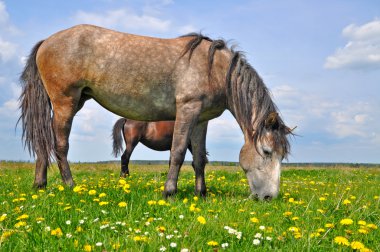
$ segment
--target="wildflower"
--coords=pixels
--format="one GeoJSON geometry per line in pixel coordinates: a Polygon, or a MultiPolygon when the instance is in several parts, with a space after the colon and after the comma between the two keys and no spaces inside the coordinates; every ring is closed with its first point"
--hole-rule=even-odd
{"type": "Polygon", "coordinates": [[[183,201],[184,205],[185,204],[189,201],[188,200],[186,197],[183,201]]]}
{"type": "Polygon", "coordinates": [[[76,185],[73,189],[73,191],[77,193],[82,191],[83,189],[79,184],[77,187],[76,185]]]}
{"type": "Polygon", "coordinates": [[[121,185],[125,185],[127,182],[123,179],[119,179],[118,183],[121,185]]]}
{"type": "Polygon", "coordinates": [[[321,209],[317,209],[317,213],[318,212],[322,214],[326,213],[325,212],[325,210],[321,209]]]}
{"type": "Polygon", "coordinates": [[[59,228],[55,228],[57,229],[51,230],[51,234],[52,236],[56,236],[59,237],[63,235],[62,230],[59,228]]]}
{"type": "Polygon", "coordinates": [[[160,227],[157,227],[157,231],[159,231],[161,233],[165,232],[166,228],[162,226],[158,226],[160,227]]]}
{"type": "Polygon", "coordinates": [[[378,228],[375,224],[369,223],[371,224],[367,224],[367,227],[373,229],[374,230],[378,228]]]}
{"type": "Polygon", "coordinates": [[[66,234],[66,238],[70,239],[72,236],[72,234],[68,233],[66,234]]]}
{"type": "Polygon", "coordinates": [[[297,227],[290,227],[287,229],[291,232],[292,232],[296,233],[300,231],[299,230],[297,227]]]}
{"type": "Polygon", "coordinates": [[[98,247],[102,246],[104,244],[101,242],[97,242],[95,245],[98,247]]]}
{"type": "Polygon", "coordinates": [[[88,193],[90,196],[95,195],[97,194],[96,190],[89,190],[88,193]]]}
{"type": "Polygon", "coordinates": [[[360,220],[358,222],[359,225],[363,225],[363,226],[367,224],[366,221],[360,220]]]}
{"type": "Polygon", "coordinates": [[[12,231],[4,231],[2,235],[0,237],[0,244],[6,239],[11,236],[14,232],[12,231]]]}
{"type": "Polygon", "coordinates": [[[32,195],[32,199],[34,199],[34,200],[38,198],[38,195],[32,195]]]}
{"type": "Polygon", "coordinates": [[[347,205],[351,204],[351,201],[347,199],[346,199],[343,201],[343,205],[347,205]]]}
{"type": "Polygon", "coordinates": [[[353,224],[353,220],[351,219],[342,219],[340,222],[341,225],[349,225],[353,224]]]}
{"type": "Polygon", "coordinates": [[[288,202],[292,203],[293,201],[294,203],[294,198],[289,198],[288,202]]]}
{"type": "Polygon", "coordinates": [[[265,226],[259,226],[260,231],[261,230],[265,230],[265,226]]]}
{"type": "Polygon", "coordinates": [[[101,201],[103,202],[99,202],[100,207],[101,206],[110,204],[108,203],[110,202],[101,201]]]}
{"type": "Polygon", "coordinates": [[[100,198],[105,197],[107,195],[105,193],[101,193],[97,196],[100,198]]]}
{"type": "Polygon", "coordinates": [[[350,245],[352,249],[356,250],[360,250],[365,248],[364,244],[360,242],[356,241],[352,241],[350,245]]]}
{"type": "Polygon", "coordinates": [[[29,215],[25,214],[24,214],[20,216],[15,220],[21,220],[30,218],[29,217],[29,215]]]}
{"type": "Polygon", "coordinates": [[[224,249],[225,249],[230,245],[228,243],[224,243],[220,245],[222,246],[221,247],[224,249]]]}
{"type": "Polygon", "coordinates": [[[206,224],[206,220],[203,216],[199,216],[198,218],[197,216],[197,221],[202,224],[206,224]]]}
{"type": "Polygon", "coordinates": [[[287,217],[293,214],[291,213],[293,212],[286,211],[288,212],[284,212],[283,215],[283,216],[287,217]]]}
{"type": "Polygon", "coordinates": [[[291,219],[294,221],[300,220],[299,219],[299,217],[296,216],[291,219]]]}
{"type": "Polygon", "coordinates": [[[157,203],[157,202],[153,200],[149,200],[151,201],[148,201],[148,205],[156,205],[157,203]]]}
{"type": "Polygon", "coordinates": [[[260,244],[260,240],[258,239],[254,239],[253,241],[253,245],[257,245],[256,246],[260,244]]]}
{"type": "Polygon", "coordinates": [[[254,238],[258,238],[261,239],[262,238],[262,234],[260,233],[256,233],[254,237],[254,238]]]}
{"type": "Polygon", "coordinates": [[[23,227],[21,226],[26,226],[26,222],[22,221],[19,222],[14,225],[15,228],[23,227]]]}
{"type": "Polygon", "coordinates": [[[208,242],[207,245],[214,247],[218,246],[219,245],[218,242],[212,240],[208,242]]]}
{"type": "Polygon", "coordinates": [[[177,247],[177,244],[173,242],[171,244],[170,242],[170,247],[174,248],[177,247]]]}
{"type": "Polygon", "coordinates": [[[114,250],[118,250],[120,247],[121,246],[120,243],[116,243],[112,245],[112,247],[114,250]]]}
{"type": "Polygon", "coordinates": [[[259,223],[259,219],[255,217],[251,218],[250,217],[250,221],[254,223],[259,223]]]}
{"type": "Polygon", "coordinates": [[[162,246],[159,248],[159,251],[166,251],[167,250],[166,247],[162,246]]]}
{"type": "Polygon", "coordinates": [[[331,223],[326,223],[325,226],[327,228],[334,228],[335,225],[331,223]]]}
{"type": "Polygon", "coordinates": [[[119,202],[118,205],[120,207],[126,207],[127,205],[127,203],[125,202],[119,202]]]}
{"type": "Polygon", "coordinates": [[[181,219],[184,219],[184,215],[179,215],[180,220],[181,219]]]}
{"type": "Polygon", "coordinates": [[[83,228],[79,226],[76,228],[76,232],[79,233],[83,231],[83,228]]]}
{"type": "Polygon", "coordinates": [[[84,244],[83,250],[87,252],[91,252],[92,250],[92,249],[91,245],[86,244],[85,246],[84,244]]]}
{"type": "Polygon", "coordinates": [[[193,199],[194,201],[198,201],[200,199],[196,196],[194,196],[193,199]]]}
{"type": "Polygon", "coordinates": [[[266,239],[268,241],[272,241],[272,237],[267,236],[266,239]]]}
{"type": "Polygon", "coordinates": [[[334,238],[334,242],[340,245],[342,245],[349,246],[350,244],[347,238],[340,236],[338,236],[334,238]]]}
{"type": "Polygon", "coordinates": [[[364,227],[365,228],[362,228],[358,229],[358,232],[362,234],[366,234],[369,233],[369,230],[364,227]]]}
{"type": "Polygon", "coordinates": [[[320,197],[319,200],[322,201],[326,201],[326,198],[324,197],[320,197]]]}
{"type": "Polygon", "coordinates": [[[0,222],[3,222],[7,217],[7,213],[6,215],[5,213],[1,215],[0,218],[0,222]]]}
{"type": "Polygon", "coordinates": [[[157,202],[159,206],[160,205],[163,206],[161,205],[166,205],[166,201],[164,200],[160,200],[157,202]]]}

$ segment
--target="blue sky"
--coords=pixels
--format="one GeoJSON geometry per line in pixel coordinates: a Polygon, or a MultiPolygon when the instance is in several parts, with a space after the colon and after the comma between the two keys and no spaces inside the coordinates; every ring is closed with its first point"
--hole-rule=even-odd
{"type": "MultiPolygon", "coordinates": [[[[288,162],[351,162],[380,163],[380,8],[377,0],[298,1],[294,0],[214,1],[190,1],[160,0],[132,1],[92,0],[72,1],[29,0],[11,1],[0,0],[0,160],[33,160],[22,147],[20,129],[14,127],[19,115],[17,100],[21,92],[18,80],[25,57],[36,42],[60,30],[82,23],[89,23],[131,33],[168,38],[199,30],[213,38],[223,38],[238,44],[240,50],[245,52],[249,61],[264,79],[286,123],[292,127],[297,126],[296,132],[299,136],[292,139],[292,152],[288,162]]],[[[70,142],[69,159],[73,161],[97,161],[114,159],[111,155],[111,128],[118,117],[91,101],[75,116],[70,142]]],[[[229,112],[225,112],[222,116],[210,122],[207,139],[207,146],[211,160],[237,161],[240,149],[243,143],[243,136],[237,124],[229,112]]],[[[131,159],[168,159],[169,152],[156,152],[139,145],[131,159]]]]}

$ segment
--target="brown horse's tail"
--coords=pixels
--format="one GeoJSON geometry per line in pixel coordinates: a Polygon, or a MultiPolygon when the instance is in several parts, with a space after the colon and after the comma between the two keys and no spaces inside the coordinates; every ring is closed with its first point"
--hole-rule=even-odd
{"type": "Polygon", "coordinates": [[[30,155],[35,156],[35,155],[43,162],[50,164],[52,159],[56,157],[55,152],[55,138],[52,123],[52,110],[50,100],[42,82],[36,62],[36,58],[37,52],[43,41],[41,41],[35,45],[30,54],[20,78],[20,82],[22,86],[22,92],[19,99],[20,104],[21,114],[18,120],[17,125],[21,120],[22,126],[22,139],[24,142],[24,148],[27,147],[30,155]]]}
{"type": "Polygon", "coordinates": [[[121,154],[123,150],[123,143],[122,134],[125,122],[126,122],[126,119],[124,118],[119,118],[121,119],[117,120],[113,128],[112,134],[113,142],[113,154],[116,158],[119,154],[121,154]]]}

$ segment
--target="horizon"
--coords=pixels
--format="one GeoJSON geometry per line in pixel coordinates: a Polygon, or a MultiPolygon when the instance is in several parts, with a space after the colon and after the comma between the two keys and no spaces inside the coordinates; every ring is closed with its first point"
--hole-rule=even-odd
{"type": "MultiPolygon", "coordinates": [[[[238,49],[245,52],[247,60],[257,71],[270,91],[284,121],[291,128],[296,127],[297,136],[291,138],[291,155],[283,163],[380,163],[380,84],[380,12],[377,1],[348,2],[340,0],[329,3],[314,1],[303,2],[292,0],[281,2],[272,0],[266,1],[218,1],[218,5],[208,2],[178,2],[170,0],[121,1],[105,0],[94,1],[86,0],[79,2],[71,0],[56,3],[45,0],[36,2],[0,0],[0,118],[0,160],[34,160],[22,146],[20,125],[15,131],[15,125],[19,116],[18,101],[21,91],[18,79],[24,65],[26,56],[37,42],[59,31],[81,23],[89,23],[120,31],[149,36],[168,38],[199,31],[213,39],[224,38],[238,44],[238,49]]],[[[74,162],[95,162],[112,159],[112,142],[110,136],[113,124],[120,117],[105,110],[91,99],[75,117],[70,139],[70,148],[68,158],[74,162]]],[[[207,136],[207,148],[210,160],[231,160],[226,162],[237,162],[243,142],[243,134],[230,112],[225,111],[221,116],[210,121],[207,136]]],[[[131,160],[169,160],[169,152],[156,152],[139,144],[133,152],[131,160]]],[[[189,161],[193,158],[187,153],[185,160],[189,161]]]]}

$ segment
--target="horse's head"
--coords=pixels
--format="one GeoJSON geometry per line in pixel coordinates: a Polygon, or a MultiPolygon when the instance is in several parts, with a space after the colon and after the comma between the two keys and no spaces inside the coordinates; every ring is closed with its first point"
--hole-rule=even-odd
{"type": "Polygon", "coordinates": [[[245,134],[245,143],[240,152],[240,164],[246,174],[251,191],[254,196],[260,199],[269,200],[276,197],[279,192],[281,165],[283,158],[289,153],[289,144],[286,136],[292,131],[283,124],[277,113],[274,112],[269,114],[261,126],[261,128],[255,130],[253,139],[246,131],[245,134]]]}

